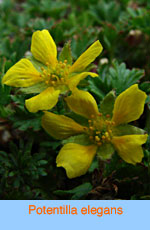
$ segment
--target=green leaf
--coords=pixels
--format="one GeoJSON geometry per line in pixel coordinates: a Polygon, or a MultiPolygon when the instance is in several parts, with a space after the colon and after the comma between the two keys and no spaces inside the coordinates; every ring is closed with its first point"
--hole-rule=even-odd
{"type": "Polygon", "coordinates": [[[73,200],[77,200],[80,199],[86,195],[92,190],[92,186],[91,183],[87,183],[89,182],[85,183],[72,189],[73,190],[58,190],[53,193],[56,195],[62,196],[70,194],[72,195],[71,199],[73,200]]]}
{"type": "Polygon", "coordinates": [[[149,82],[144,82],[140,85],[140,89],[146,92],[146,93],[150,93],[150,82],[148,81],[149,82]]]}
{"type": "Polygon", "coordinates": [[[98,157],[102,159],[102,160],[106,160],[110,159],[115,150],[112,144],[108,143],[104,144],[103,144],[98,148],[97,153],[98,157]]]}
{"type": "Polygon", "coordinates": [[[67,60],[67,64],[72,65],[72,56],[71,51],[70,42],[67,42],[63,48],[61,52],[59,57],[59,61],[65,62],[63,61],[67,60]]]}
{"type": "Polygon", "coordinates": [[[40,160],[37,162],[39,166],[44,165],[46,165],[48,162],[45,160],[40,160]]]}
{"type": "Polygon", "coordinates": [[[146,100],[145,104],[146,102],[150,111],[150,97],[149,95],[146,99],[146,100]]]}
{"type": "Polygon", "coordinates": [[[31,54],[25,58],[29,59],[32,63],[33,65],[38,71],[42,73],[41,67],[42,69],[42,67],[46,69],[48,67],[46,66],[37,60],[31,55],[33,54],[31,54]]]}
{"type": "Polygon", "coordinates": [[[118,95],[119,94],[125,90],[132,85],[139,82],[138,81],[144,76],[144,70],[134,69],[130,70],[126,68],[126,64],[125,63],[117,64],[119,63],[115,61],[113,64],[113,68],[112,66],[109,70],[109,74],[112,80],[112,88],[115,88],[118,95]]]}
{"type": "Polygon", "coordinates": [[[23,92],[21,93],[29,94],[36,93],[40,93],[46,89],[47,87],[47,85],[43,82],[39,82],[41,83],[38,83],[32,86],[24,88],[20,88],[19,91],[23,92]]]}
{"type": "Polygon", "coordinates": [[[82,145],[91,145],[91,143],[87,135],[85,134],[82,134],[74,136],[68,138],[68,139],[62,141],[62,143],[63,145],[69,143],[74,143],[82,145]]]}
{"type": "Polygon", "coordinates": [[[130,135],[135,134],[145,134],[146,132],[146,131],[137,127],[131,125],[125,124],[126,125],[121,125],[114,127],[113,128],[113,135],[116,136],[130,135]]]}
{"type": "Polygon", "coordinates": [[[116,92],[112,91],[110,92],[105,96],[100,105],[100,110],[104,115],[109,114],[112,118],[113,107],[114,109],[115,97],[116,99],[115,94],[115,93],[116,92]]]}
{"type": "Polygon", "coordinates": [[[117,95],[118,95],[122,92],[128,88],[132,85],[139,82],[139,81],[144,75],[144,70],[138,69],[134,69],[130,70],[126,68],[126,64],[124,63],[119,64],[117,61],[113,61],[113,66],[109,67],[108,65],[103,66],[99,68],[99,73],[100,77],[94,78],[90,78],[88,81],[89,84],[88,89],[90,91],[95,95],[97,96],[99,100],[102,100],[105,96],[108,93],[113,89],[115,90],[117,95]]]}
{"type": "Polygon", "coordinates": [[[11,177],[13,177],[15,174],[15,172],[13,171],[11,171],[8,176],[11,177]]]}
{"type": "Polygon", "coordinates": [[[101,2],[97,2],[96,8],[95,5],[93,6],[90,5],[90,13],[99,24],[100,24],[104,21],[109,22],[116,23],[117,20],[118,22],[118,17],[120,16],[121,12],[121,6],[115,2],[99,1],[101,2]]]}
{"type": "Polygon", "coordinates": [[[4,85],[2,85],[1,80],[1,76],[0,78],[0,105],[3,105],[1,106],[7,105],[10,101],[10,95],[11,87],[4,85]]]}
{"type": "Polygon", "coordinates": [[[95,169],[98,169],[99,164],[98,163],[98,159],[99,158],[95,157],[91,164],[90,169],[89,167],[88,172],[92,173],[95,169]]]}
{"type": "Polygon", "coordinates": [[[80,28],[79,33],[81,35],[73,37],[71,44],[71,47],[73,58],[76,59],[84,52],[85,52],[86,49],[96,40],[99,32],[98,30],[95,30],[95,28],[90,28],[92,29],[82,30],[80,28]]]}
{"type": "MultiPolygon", "coordinates": [[[[14,124],[13,123],[14,128],[18,128],[19,130],[24,131],[28,130],[29,128],[33,128],[35,132],[36,131],[39,130],[41,126],[41,119],[39,117],[31,118],[27,118],[23,117],[25,118],[21,120],[22,119],[18,120],[19,119],[13,120],[14,124]]],[[[16,117],[17,119],[17,116],[16,117]]],[[[21,119],[21,116],[20,117],[21,119]]]]}

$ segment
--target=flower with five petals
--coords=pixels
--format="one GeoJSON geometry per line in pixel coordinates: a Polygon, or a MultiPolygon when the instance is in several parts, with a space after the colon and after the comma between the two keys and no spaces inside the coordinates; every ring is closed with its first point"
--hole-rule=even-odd
{"type": "Polygon", "coordinates": [[[102,46],[98,40],[91,45],[77,60],[73,65],[66,60],[58,61],[57,56],[57,50],[56,45],[48,30],[44,30],[40,31],[37,31],[33,33],[31,45],[31,52],[33,56],[32,58],[23,58],[8,70],[6,74],[3,76],[2,83],[10,86],[19,87],[29,87],[31,93],[39,92],[39,94],[25,101],[26,108],[31,112],[36,112],[39,110],[48,110],[52,108],[56,105],[58,101],[59,95],[67,92],[71,90],[77,86],[79,82],[87,76],[95,77],[98,76],[96,73],[86,71],[86,67],[88,67],[90,63],[94,61],[96,57],[100,54],[102,50],[102,46]]]}
{"type": "Polygon", "coordinates": [[[58,154],[56,161],[58,167],[64,167],[69,178],[72,178],[80,176],[86,173],[92,162],[96,154],[103,160],[109,159],[115,150],[116,150],[121,158],[128,163],[135,164],[142,161],[143,155],[142,145],[146,142],[148,135],[142,130],[127,123],[137,120],[143,112],[146,98],[147,97],[145,93],[139,89],[137,83],[123,92],[115,99],[111,101],[112,96],[110,93],[106,98],[101,105],[101,109],[100,112],[93,96],[87,92],[75,89],[72,95],[67,98],[66,101],[70,109],[75,113],[84,117],[88,121],[82,125],[68,117],[63,115],[58,115],[46,111],[42,119],[42,126],[50,135],[57,139],[68,139],[58,154]]]}

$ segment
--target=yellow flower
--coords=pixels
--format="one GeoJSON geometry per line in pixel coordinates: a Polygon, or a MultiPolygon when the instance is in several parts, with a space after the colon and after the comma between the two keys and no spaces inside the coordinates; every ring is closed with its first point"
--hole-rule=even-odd
{"type": "Polygon", "coordinates": [[[42,119],[42,126],[50,135],[57,139],[65,139],[70,137],[67,142],[62,148],[59,153],[56,160],[58,167],[63,167],[66,169],[67,175],[70,178],[78,177],[86,173],[96,153],[103,159],[107,159],[110,158],[115,149],[123,160],[129,163],[134,164],[141,162],[143,155],[142,145],[146,142],[148,135],[143,132],[145,131],[126,123],[139,119],[144,109],[144,105],[147,95],[139,89],[137,83],[127,89],[116,98],[112,111],[112,114],[106,114],[99,111],[95,99],[87,92],[76,89],[71,96],[66,99],[68,105],[71,110],[87,119],[87,124],[84,126],[65,116],[61,115],[57,115],[46,111],[42,119]]]}
{"type": "Polygon", "coordinates": [[[48,30],[44,30],[40,31],[37,31],[33,33],[31,45],[31,52],[35,60],[31,59],[23,58],[7,71],[2,80],[2,83],[10,86],[19,87],[31,87],[31,93],[34,92],[37,86],[39,90],[39,94],[29,99],[25,102],[27,109],[31,112],[36,112],[39,110],[46,110],[50,109],[56,105],[60,93],[64,93],[75,88],[82,79],[89,75],[93,77],[99,76],[95,73],[91,72],[84,72],[86,68],[90,63],[94,61],[97,56],[101,53],[102,47],[99,41],[94,42],[77,60],[72,66],[65,59],[63,62],[57,60],[57,50],[56,45],[48,30]]]}

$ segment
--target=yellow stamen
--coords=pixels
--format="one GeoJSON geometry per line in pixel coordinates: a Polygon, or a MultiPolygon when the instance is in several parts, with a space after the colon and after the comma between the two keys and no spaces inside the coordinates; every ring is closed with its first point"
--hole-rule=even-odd
{"type": "Polygon", "coordinates": [[[103,144],[100,142],[98,142],[97,145],[100,146],[103,144]]]}
{"type": "Polygon", "coordinates": [[[65,71],[65,75],[69,75],[69,71],[65,71]]]}
{"type": "Polygon", "coordinates": [[[101,141],[99,140],[101,139],[97,136],[95,136],[96,143],[97,142],[101,141]]]}
{"type": "Polygon", "coordinates": [[[101,132],[100,131],[96,131],[96,134],[100,134],[101,132]]]}
{"type": "Polygon", "coordinates": [[[57,83],[55,81],[51,81],[52,85],[55,85],[57,83]]]}
{"type": "Polygon", "coordinates": [[[106,138],[103,134],[102,139],[103,140],[107,139],[106,138]]]}
{"type": "Polygon", "coordinates": [[[66,66],[66,64],[64,63],[60,66],[63,68],[67,67],[66,66]]]}
{"type": "Polygon", "coordinates": [[[43,71],[44,76],[45,75],[47,74],[47,73],[45,69],[43,71]]]}
{"type": "Polygon", "coordinates": [[[110,133],[111,135],[112,131],[111,128],[110,130],[109,128],[108,133],[110,133]]]}
{"type": "Polygon", "coordinates": [[[112,122],[107,120],[104,122],[108,125],[112,124],[110,123],[112,122]]]}
{"type": "Polygon", "coordinates": [[[107,132],[105,132],[105,136],[108,137],[109,137],[109,133],[107,132]]]}
{"type": "Polygon", "coordinates": [[[94,130],[94,127],[90,126],[89,128],[90,130],[94,130]]]}

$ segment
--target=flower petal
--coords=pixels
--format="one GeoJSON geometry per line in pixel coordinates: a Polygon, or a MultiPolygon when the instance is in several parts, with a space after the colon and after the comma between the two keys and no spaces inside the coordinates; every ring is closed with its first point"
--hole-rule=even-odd
{"type": "Polygon", "coordinates": [[[128,163],[135,164],[142,161],[143,155],[144,157],[143,151],[141,145],[145,143],[147,139],[148,135],[146,134],[144,135],[128,135],[117,137],[113,137],[112,142],[113,143],[121,158],[128,163]]]}
{"type": "Polygon", "coordinates": [[[9,69],[5,75],[3,76],[2,83],[10,86],[21,87],[28,87],[33,85],[41,81],[42,81],[40,74],[35,68],[29,60],[24,58],[25,59],[22,59],[9,69]]]}
{"type": "Polygon", "coordinates": [[[113,113],[113,117],[112,119],[115,123],[116,125],[128,123],[132,121],[137,120],[141,115],[143,113],[145,101],[147,96],[144,92],[139,89],[137,84],[134,85],[130,87],[118,96],[115,102],[113,113]]]}
{"type": "Polygon", "coordinates": [[[49,112],[45,112],[44,116],[42,118],[42,127],[53,137],[57,139],[65,139],[71,136],[79,134],[84,132],[84,127],[75,122],[74,120],[70,118],[63,115],[57,115],[53,113],[49,112]]]}
{"type": "Polygon", "coordinates": [[[72,92],[72,95],[66,98],[66,100],[67,104],[72,111],[82,116],[87,118],[91,118],[93,116],[91,115],[97,116],[99,114],[98,107],[95,100],[91,94],[85,91],[80,90],[76,89],[72,92]]]}
{"type": "Polygon", "coordinates": [[[95,42],[82,54],[81,55],[77,60],[72,66],[70,69],[70,73],[75,72],[80,72],[84,70],[85,70],[85,69],[89,64],[95,60],[97,56],[101,53],[103,48],[102,47],[102,46],[98,39],[96,42],[95,42]]]}
{"type": "Polygon", "coordinates": [[[94,157],[96,153],[97,148],[96,145],[84,146],[77,144],[73,143],[69,143],[65,145],[64,145],[62,149],[60,151],[56,159],[57,167],[64,167],[66,171],[68,178],[74,178],[85,174],[90,166],[94,157]]]}
{"type": "Polygon", "coordinates": [[[98,74],[91,72],[85,72],[75,75],[69,79],[68,83],[70,90],[74,89],[79,83],[79,82],[88,76],[88,75],[92,77],[97,77],[98,75],[98,74]]]}
{"type": "Polygon", "coordinates": [[[49,63],[51,66],[55,66],[57,59],[57,50],[56,45],[53,39],[48,31],[49,30],[45,30],[39,31],[39,30],[35,32],[34,31],[32,38],[31,47],[31,51],[35,59],[36,59],[44,64],[49,63]]]}
{"type": "Polygon", "coordinates": [[[60,93],[60,91],[58,90],[55,91],[52,87],[49,87],[38,95],[35,96],[30,99],[26,100],[25,103],[26,107],[29,111],[30,112],[34,113],[38,111],[39,110],[47,110],[51,109],[57,104],[59,95],[60,93]]]}

